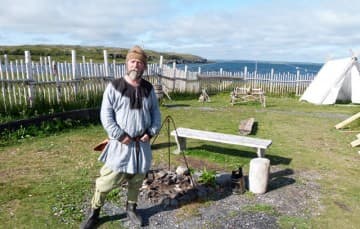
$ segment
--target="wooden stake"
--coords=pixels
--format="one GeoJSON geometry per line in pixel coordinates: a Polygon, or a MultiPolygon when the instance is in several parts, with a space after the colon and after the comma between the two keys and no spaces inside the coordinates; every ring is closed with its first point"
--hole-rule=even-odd
{"type": "Polygon", "coordinates": [[[360,112],[356,114],[341,122],[336,125],[335,126],[336,129],[339,129],[349,124],[355,120],[359,118],[360,118],[360,112]]]}
{"type": "Polygon", "coordinates": [[[352,147],[354,147],[360,145],[360,139],[357,139],[355,140],[350,143],[352,147]]]}

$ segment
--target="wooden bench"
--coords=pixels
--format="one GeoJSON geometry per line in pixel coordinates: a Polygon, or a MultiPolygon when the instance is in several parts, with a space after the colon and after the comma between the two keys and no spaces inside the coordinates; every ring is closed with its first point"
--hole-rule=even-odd
{"type": "Polygon", "coordinates": [[[174,136],[178,147],[175,153],[180,153],[186,149],[186,138],[190,138],[194,139],[203,140],[222,143],[238,145],[256,148],[258,157],[264,157],[266,149],[272,144],[272,140],[262,139],[235,135],[205,131],[186,128],[178,128],[172,131],[170,135],[174,136]]]}
{"type": "Polygon", "coordinates": [[[248,88],[236,87],[230,94],[231,100],[231,104],[233,105],[239,101],[247,102],[250,101],[259,101],[262,105],[264,108],[266,105],[266,99],[264,91],[260,88],[248,88]]]}

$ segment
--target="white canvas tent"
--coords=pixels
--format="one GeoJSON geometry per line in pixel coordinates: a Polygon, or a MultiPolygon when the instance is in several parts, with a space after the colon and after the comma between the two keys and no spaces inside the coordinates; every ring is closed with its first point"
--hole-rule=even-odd
{"type": "Polygon", "coordinates": [[[303,95],[301,96],[300,101],[307,101],[311,103],[318,104],[333,104],[337,101],[350,101],[353,103],[360,103],[360,66],[358,62],[356,57],[351,57],[353,58],[348,58],[333,60],[326,62],[320,70],[312,82],[305,91],[303,95]]]}

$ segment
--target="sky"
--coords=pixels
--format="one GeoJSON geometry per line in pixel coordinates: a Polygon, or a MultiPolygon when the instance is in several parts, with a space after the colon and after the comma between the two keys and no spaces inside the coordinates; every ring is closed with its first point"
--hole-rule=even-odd
{"type": "Polygon", "coordinates": [[[360,0],[246,0],[60,0],[0,0],[0,45],[49,44],[56,44],[129,48],[137,44],[147,49],[162,52],[173,52],[194,54],[210,60],[256,60],[322,63],[330,59],[347,57],[360,54],[360,0]]]}

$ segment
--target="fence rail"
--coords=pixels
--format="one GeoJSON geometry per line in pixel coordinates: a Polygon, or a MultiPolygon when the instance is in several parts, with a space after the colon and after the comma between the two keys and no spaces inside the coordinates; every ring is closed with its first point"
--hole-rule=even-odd
{"type": "MultiPolygon", "coordinates": [[[[104,50],[104,63],[95,63],[91,60],[87,63],[84,56],[81,63],[76,63],[76,52],[72,50],[72,62],[57,62],[52,60],[50,56],[46,57],[41,57],[38,62],[31,60],[31,56],[29,51],[25,51],[25,56],[24,60],[8,61],[6,54],[0,61],[0,85],[1,89],[0,112],[5,112],[15,106],[33,106],[36,101],[43,101],[54,105],[73,101],[79,98],[88,100],[93,96],[98,96],[102,94],[104,89],[110,80],[122,77],[126,74],[125,64],[116,63],[115,60],[109,64],[106,50],[104,50]]],[[[208,92],[217,92],[227,90],[231,90],[235,87],[245,87],[262,88],[266,93],[279,94],[290,94],[301,95],[309,84],[314,78],[313,74],[300,75],[299,70],[296,74],[286,73],[276,73],[272,70],[269,74],[259,74],[255,72],[248,72],[245,66],[244,71],[235,73],[222,71],[216,72],[201,72],[200,67],[197,72],[189,72],[186,65],[184,70],[178,69],[175,63],[171,66],[162,64],[162,58],[161,56],[159,64],[149,64],[144,77],[154,84],[161,84],[166,87],[169,91],[200,93],[202,88],[206,88],[208,92]]]]}

